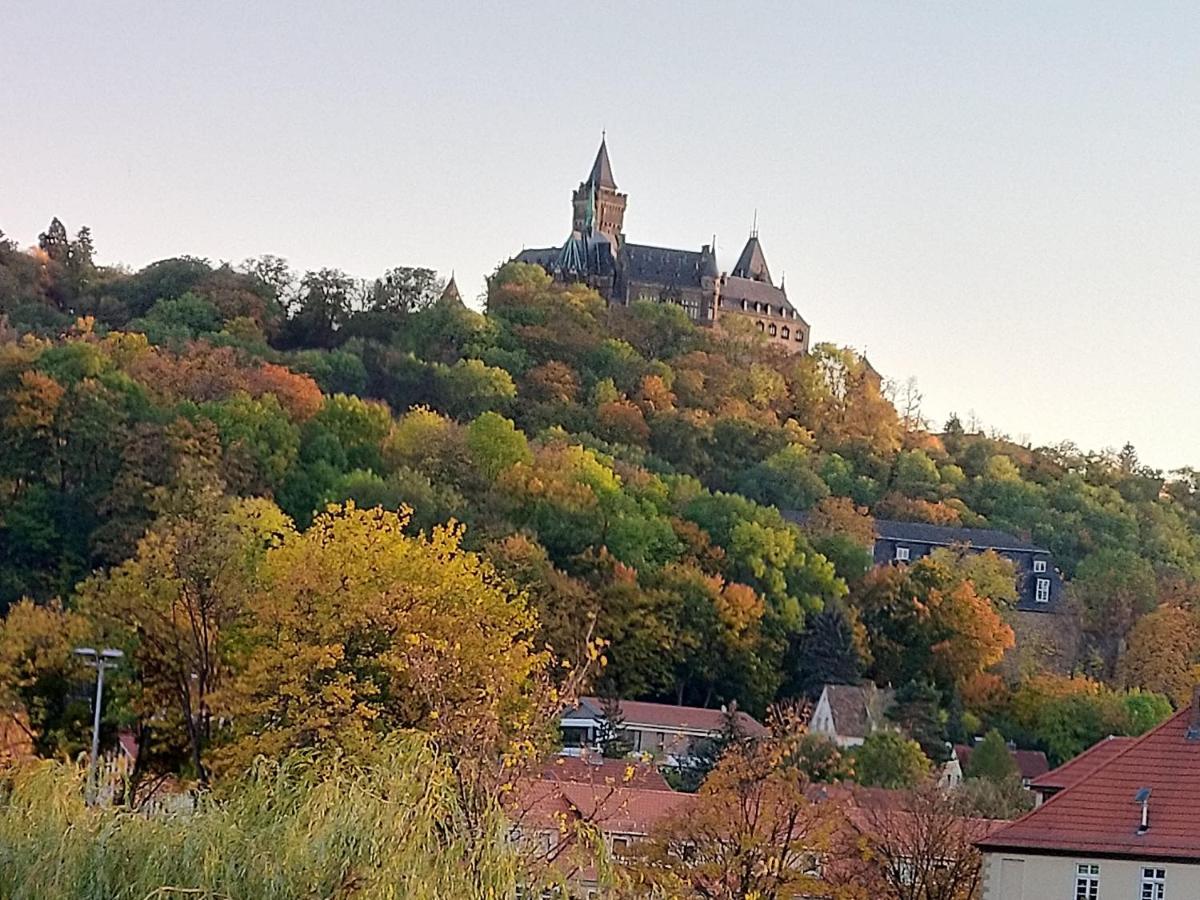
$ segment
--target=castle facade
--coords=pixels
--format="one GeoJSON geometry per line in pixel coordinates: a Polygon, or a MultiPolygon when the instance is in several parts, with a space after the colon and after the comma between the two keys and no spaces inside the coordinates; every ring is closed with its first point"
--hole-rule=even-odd
{"type": "Polygon", "coordinates": [[[605,142],[603,138],[591,171],[573,194],[572,231],[562,246],[522,250],[516,261],[538,264],[559,281],[584,283],[596,289],[611,304],[627,304],[637,301],[667,302],[681,305],[693,322],[713,328],[741,319],[763,333],[769,343],[791,353],[808,352],[810,327],[788,298],[783,284],[774,285],[757,232],[753,230],[732,271],[720,271],[714,246],[705,244],[697,251],[631,243],[624,238],[624,220],[628,196],[618,191],[605,142]]]}

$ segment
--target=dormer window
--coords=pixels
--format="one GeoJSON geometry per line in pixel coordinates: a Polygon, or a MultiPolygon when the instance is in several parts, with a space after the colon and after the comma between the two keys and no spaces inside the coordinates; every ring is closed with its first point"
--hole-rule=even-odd
{"type": "Polygon", "coordinates": [[[1042,559],[1035,559],[1033,563],[1033,571],[1036,573],[1043,573],[1047,571],[1047,567],[1046,560],[1042,559]]]}

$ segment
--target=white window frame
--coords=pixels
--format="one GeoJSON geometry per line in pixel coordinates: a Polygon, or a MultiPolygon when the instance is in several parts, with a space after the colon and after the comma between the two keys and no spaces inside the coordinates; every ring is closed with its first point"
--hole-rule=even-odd
{"type": "Polygon", "coordinates": [[[895,549],[895,554],[894,559],[898,562],[909,562],[911,558],[911,552],[909,547],[903,546],[897,546],[895,549]]]}
{"type": "Polygon", "coordinates": [[[1045,573],[1047,570],[1046,560],[1042,559],[1036,559],[1033,563],[1033,571],[1036,573],[1045,573]]]}
{"type": "Polygon", "coordinates": [[[1100,865],[1096,864],[1089,864],[1081,863],[1077,865],[1075,883],[1074,900],[1099,900],[1100,865]]]}
{"type": "Polygon", "coordinates": [[[1159,867],[1142,867],[1139,900],[1166,900],[1166,869],[1159,867]]]}
{"type": "Polygon", "coordinates": [[[1050,599],[1050,579],[1046,578],[1037,578],[1035,586],[1035,602],[1042,604],[1048,603],[1050,599]]]}

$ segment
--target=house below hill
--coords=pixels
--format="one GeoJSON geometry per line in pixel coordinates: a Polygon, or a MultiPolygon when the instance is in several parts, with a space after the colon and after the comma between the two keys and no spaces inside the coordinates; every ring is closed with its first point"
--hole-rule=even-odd
{"type": "Polygon", "coordinates": [[[823,687],[809,722],[809,732],[827,737],[841,748],[860,746],[869,734],[877,730],[894,729],[894,725],[885,718],[894,698],[894,690],[882,689],[871,683],[859,685],[828,684],[823,687]]]}
{"type": "Polygon", "coordinates": [[[1200,690],[1196,691],[1192,704],[1140,738],[1115,743],[1103,742],[1043,780],[1052,790],[1048,799],[1027,815],[989,835],[977,844],[984,853],[984,900],[1040,900],[1053,897],[1093,900],[1191,898],[1200,894],[1200,690]],[[1053,791],[1052,779],[1063,786],[1053,791]]]}
{"type": "Polygon", "coordinates": [[[752,717],[736,709],[713,709],[624,700],[606,702],[598,697],[583,697],[577,706],[564,712],[560,720],[564,755],[580,756],[598,752],[605,741],[614,738],[621,740],[632,754],[647,757],[667,766],[685,765],[700,752],[700,743],[714,740],[733,728],[744,737],[760,737],[767,733],[766,728],[752,717]]]}

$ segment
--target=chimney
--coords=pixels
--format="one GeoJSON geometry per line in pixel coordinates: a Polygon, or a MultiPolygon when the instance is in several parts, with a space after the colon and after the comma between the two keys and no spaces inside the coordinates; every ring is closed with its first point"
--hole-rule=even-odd
{"type": "Polygon", "coordinates": [[[1200,683],[1194,686],[1186,735],[1186,740],[1191,741],[1200,741],[1200,683]]]}

